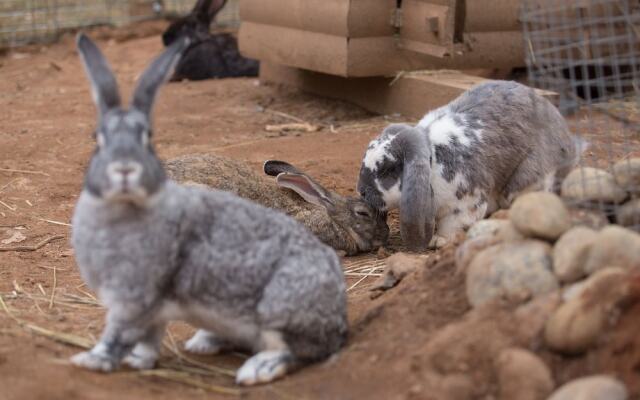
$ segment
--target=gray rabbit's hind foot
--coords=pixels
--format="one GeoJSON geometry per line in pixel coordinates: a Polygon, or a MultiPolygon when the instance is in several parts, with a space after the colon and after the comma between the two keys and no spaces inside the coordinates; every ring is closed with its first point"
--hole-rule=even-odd
{"type": "Polygon", "coordinates": [[[283,376],[290,370],[294,363],[294,357],[288,346],[283,339],[282,334],[277,331],[271,330],[265,330],[261,332],[257,352],[240,367],[236,374],[236,383],[240,385],[249,386],[273,381],[283,376]]]}
{"type": "Polygon", "coordinates": [[[89,351],[79,353],[71,357],[70,362],[75,366],[99,372],[110,372],[116,369],[119,365],[119,361],[108,353],[106,347],[103,343],[98,343],[89,351]]]}
{"type": "Polygon", "coordinates": [[[185,343],[185,350],[194,354],[211,355],[218,354],[222,352],[233,348],[232,344],[219,338],[214,334],[208,331],[200,329],[185,343]]]}
{"type": "Polygon", "coordinates": [[[155,367],[159,354],[158,348],[152,344],[146,343],[138,343],[134,348],[130,354],[123,359],[123,363],[131,368],[140,370],[151,369],[155,367]]]}
{"type": "Polygon", "coordinates": [[[292,364],[293,357],[289,350],[283,349],[281,350],[268,350],[259,352],[247,360],[238,371],[236,375],[236,384],[247,386],[263,383],[271,382],[285,375],[292,364]]]}

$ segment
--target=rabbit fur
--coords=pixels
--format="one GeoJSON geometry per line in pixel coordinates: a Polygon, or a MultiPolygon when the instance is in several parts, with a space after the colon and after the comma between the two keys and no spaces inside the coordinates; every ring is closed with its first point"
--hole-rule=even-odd
{"type": "Polygon", "coordinates": [[[249,76],[257,76],[259,71],[259,61],[243,57],[239,52],[237,39],[229,33],[210,33],[210,25],[218,12],[224,7],[226,0],[198,0],[189,14],[173,22],[162,35],[162,39],[165,46],[169,46],[176,40],[187,37],[191,40],[191,44],[179,61],[172,76],[171,80],[175,81],[184,80],[202,80],[206,79],[249,76]]]}
{"type": "Polygon", "coordinates": [[[475,86],[447,105],[427,113],[416,126],[405,124],[393,124],[387,127],[379,137],[371,141],[364,155],[357,186],[360,196],[377,210],[385,211],[400,208],[401,237],[411,250],[420,251],[428,247],[441,247],[473,223],[500,208],[507,208],[519,193],[532,190],[551,190],[576,164],[586,144],[571,134],[565,120],[554,105],[530,88],[515,82],[505,81],[492,81],[475,86]]]}
{"type": "Polygon", "coordinates": [[[346,298],[344,277],[338,257],[332,249],[322,243],[304,227],[288,216],[223,191],[180,185],[167,179],[150,141],[152,131],[150,115],[156,92],[187,45],[189,40],[179,40],[167,48],[142,75],[135,89],[130,109],[122,109],[114,76],[97,46],[85,35],[79,34],[77,45],[91,84],[93,97],[98,108],[97,147],[90,162],[72,220],[72,244],[82,277],[107,308],[106,325],[99,341],[91,350],[72,356],[73,365],[100,371],[113,371],[123,362],[135,368],[151,368],[155,364],[166,325],[170,320],[183,320],[201,329],[187,343],[187,350],[203,353],[214,353],[229,349],[241,349],[254,353],[236,373],[237,384],[251,385],[276,379],[298,366],[327,357],[340,349],[347,337],[346,298]]]}
{"type": "Polygon", "coordinates": [[[345,197],[327,189],[307,175],[286,162],[271,160],[264,163],[264,170],[269,175],[276,176],[277,186],[254,173],[248,165],[238,161],[212,154],[197,154],[179,157],[168,161],[165,166],[170,177],[179,182],[204,185],[232,192],[241,197],[249,199],[267,207],[281,210],[309,228],[321,241],[346,255],[353,255],[374,250],[385,243],[388,237],[389,229],[384,218],[360,198],[345,197]]]}

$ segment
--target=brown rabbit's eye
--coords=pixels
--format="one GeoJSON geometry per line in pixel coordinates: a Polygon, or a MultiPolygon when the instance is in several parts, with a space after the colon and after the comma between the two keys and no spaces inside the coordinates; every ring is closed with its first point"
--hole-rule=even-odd
{"type": "Polygon", "coordinates": [[[359,216],[366,217],[370,217],[370,215],[367,211],[363,210],[356,210],[356,214],[359,216]]]}

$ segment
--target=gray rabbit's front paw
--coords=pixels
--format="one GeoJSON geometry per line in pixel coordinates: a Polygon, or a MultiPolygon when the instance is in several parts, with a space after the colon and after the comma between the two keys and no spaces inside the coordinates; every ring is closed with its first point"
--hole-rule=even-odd
{"type": "Polygon", "coordinates": [[[270,382],[285,375],[291,362],[291,352],[284,350],[279,350],[275,351],[263,351],[258,353],[246,361],[236,373],[236,384],[248,386],[257,384],[270,382]]]}
{"type": "Polygon", "coordinates": [[[185,349],[189,352],[197,354],[210,355],[217,354],[229,347],[228,343],[224,342],[208,331],[200,329],[185,343],[185,349]]]}
{"type": "Polygon", "coordinates": [[[158,351],[152,346],[148,344],[144,343],[138,343],[130,354],[123,359],[123,362],[133,369],[143,370],[146,369],[152,369],[155,365],[158,358],[158,351]]]}
{"type": "Polygon", "coordinates": [[[104,354],[100,354],[96,352],[89,351],[75,354],[70,360],[73,365],[95,371],[106,372],[110,372],[116,369],[118,364],[116,360],[104,354]]]}

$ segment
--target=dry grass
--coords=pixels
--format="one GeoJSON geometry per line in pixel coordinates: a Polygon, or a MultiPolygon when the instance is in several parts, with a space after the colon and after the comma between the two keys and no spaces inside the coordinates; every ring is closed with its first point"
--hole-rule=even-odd
{"type": "MultiPolygon", "coordinates": [[[[192,387],[219,394],[234,396],[240,396],[243,392],[235,387],[218,385],[206,381],[214,376],[221,377],[227,380],[235,376],[235,371],[222,367],[203,363],[185,356],[178,348],[177,344],[170,333],[164,345],[176,358],[166,361],[159,362],[157,369],[140,371],[127,371],[122,373],[131,374],[142,377],[153,377],[183,384],[192,387]]],[[[43,312],[36,302],[41,301],[47,301],[52,307],[58,305],[67,307],[79,304],[95,307],[101,307],[93,296],[81,296],[65,293],[55,297],[55,285],[50,295],[29,293],[22,289],[18,284],[14,282],[14,291],[9,294],[0,294],[0,307],[10,319],[19,327],[33,334],[67,345],[84,349],[90,349],[96,342],[92,339],[68,333],[59,332],[40,326],[25,320],[16,315],[16,312],[11,310],[4,299],[9,298],[17,299],[23,296],[35,302],[36,306],[40,312],[43,312]]],[[[7,329],[2,332],[9,332],[7,329]]]]}

